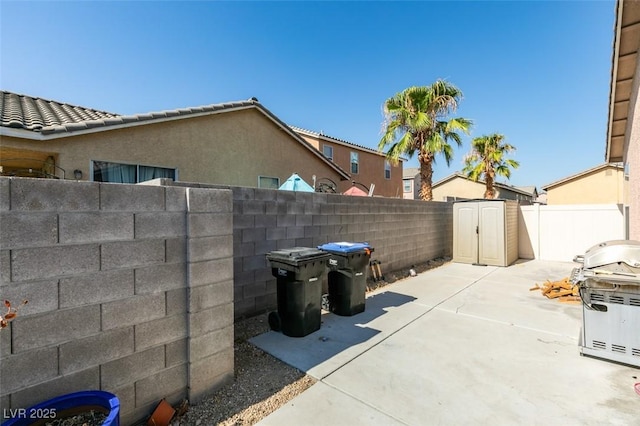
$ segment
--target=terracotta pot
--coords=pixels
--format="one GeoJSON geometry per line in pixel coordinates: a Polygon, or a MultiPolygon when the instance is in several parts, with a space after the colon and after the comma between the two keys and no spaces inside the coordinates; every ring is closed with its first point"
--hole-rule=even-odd
{"type": "Polygon", "coordinates": [[[168,426],[176,411],[170,404],[163,399],[160,402],[152,414],[147,423],[148,426],[168,426]]]}

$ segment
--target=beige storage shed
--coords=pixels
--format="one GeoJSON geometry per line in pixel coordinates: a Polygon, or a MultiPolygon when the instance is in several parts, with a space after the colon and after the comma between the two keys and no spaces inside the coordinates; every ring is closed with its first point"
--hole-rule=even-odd
{"type": "Polygon", "coordinates": [[[508,266],[518,259],[518,202],[510,200],[472,200],[453,202],[453,262],[498,266],[508,266]]]}

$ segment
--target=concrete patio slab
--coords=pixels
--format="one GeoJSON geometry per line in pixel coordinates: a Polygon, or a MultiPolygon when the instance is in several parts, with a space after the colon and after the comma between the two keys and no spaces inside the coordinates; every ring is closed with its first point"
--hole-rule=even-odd
{"type": "Polygon", "coordinates": [[[368,299],[366,312],[350,318],[326,314],[320,331],[299,340],[272,332],[253,338],[253,343],[291,365],[304,365],[303,371],[312,372],[319,382],[262,421],[264,425],[298,424],[321,425],[396,424],[419,425],[424,424],[561,425],[640,424],[640,398],[632,388],[640,380],[640,369],[579,355],[578,337],[581,321],[581,306],[563,304],[528,290],[536,282],[562,278],[571,271],[572,263],[530,261],[504,268],[450,264],[388,286],[368,299]]]}
{"type": "Polygon", "coordinates": [[[324,378],[399,329],[425,313],[429,308],[414,302],[416,298],[391,291],[381,291],[367,298],[365,312],[351,317],[342,317],[327,313],[322,316],[322,324],[320,330],[300,338],[292,338],[273,331],[251,338],[250,342],[276,357],[318,379],[324,378]],[[313,347],[312,351],[306,350],[313,347]]]}
{"type": "Polygon", "coordinates": [[[277,411],[259,423],[266,425],[304,425],[308,424],[327,425],[356,425],[387,426],[404,425],[405,423],[395,419],[362,401],[347,394],[323,382],[318,382],[302,394],[304,398],[296,398],[288,403],[287,407],[305,415],[301,417],[297,415],[291,417],[287,410],[277,411]]]}

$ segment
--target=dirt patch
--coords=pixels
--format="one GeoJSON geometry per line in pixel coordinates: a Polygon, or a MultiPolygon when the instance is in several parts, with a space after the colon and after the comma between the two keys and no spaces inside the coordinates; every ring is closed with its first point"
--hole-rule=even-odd
{"type": "MultiPolygon", "coordinates": [[[[316,381],[299,370],[284,363],[249,343],[247,339],[270,331],[266,314],[235,322],[235,381],[225,386],[213,395],[197,405],[183,407],[184,414],[177,416],[172,422],[172,426],[253,425],[313,385],[316,381]]],[[[450,258],[439,258],[407,269],[385,274],[383,270],[384,279],[376,281],[370,279],[367,284],[367,292],[383,287],[400,279],[410,277],[410,268],[418,274],[442,265],[448,262],[450,258]]]]}
{"type": "Polygon", "coordinates": [[[385,271],[381,269],[382,275],[382,280],[373,280],[371,271],[369,271],[369,276],[367,282],[367,292],[380,288],[399,280],[407,278],[411,276],[410,270],[413,269],[417,275],[426,271],[440,266],[450,261],[452,259],[448,257],[440,257],[421,264],[414,265],[411,267],[389,273],[385,273],[385,271]]]}

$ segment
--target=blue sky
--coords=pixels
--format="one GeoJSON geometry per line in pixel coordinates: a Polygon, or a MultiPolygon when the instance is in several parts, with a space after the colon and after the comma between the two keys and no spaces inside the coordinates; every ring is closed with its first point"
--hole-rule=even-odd
{"type": "MultiPolygon", "coordinates": [[[[1,0],[0,7],[0,86],[4,90],[122,114],[149,112],[247,99],[253,96],[285,122],[376,149],[381,134],[383,101],[409,86],[430,84],[441,77],[461,88],[465,96],[456,115],[474,120],[472,134],[456,152],[450,167],[441,158],[435,167],[434,181],[462,169],[464,156],[470,149],[470,138],[499,131],[518,149],[514,157],[521,165],[508,182],[514,185],[543,185],[604,162],[615,1],[577,1],[321,2],[42,2],[1,0]]],[[[404,167],[418,166],[414,157],[404,167]]]]}

